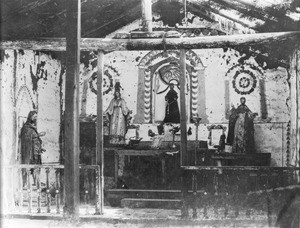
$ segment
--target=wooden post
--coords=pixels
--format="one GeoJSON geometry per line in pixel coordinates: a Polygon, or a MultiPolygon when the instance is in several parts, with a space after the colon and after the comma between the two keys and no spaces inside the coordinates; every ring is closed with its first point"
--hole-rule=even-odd
{"type": "Polygon", "coordinates": [[[98,50],[97,63],[97,120],[96,133],[97,137],[96,146],[96,159],[97,165],[99,165],[100,166],[99,181],[97,184],[99,185],[99,193],[98,198],[99,208],[97,208],[96,214],[102,214],[103,212],[104,198],[104,178],[103,174],[104,168],[104,160],[103,139],[103,89],[102,87],[104,71],[104,55],[103,51],[98,50]]]}
{"type": "Polygon", "coordinates": [[[66,62],[65,104],[65,163],[64,165],[65,169],[64,173],[65,191],[65,199],[64,214],[68,217],[79,217],[79,75],[80,51],[81,9],[81,4],[80,0],[73,0],[68,2],[67,13],[67,22],[66,62]]]}
{"type": "Polygon", "coordinates": [[[142,15],[143,23],[142,21],[143,26],[143,30],[148,32],[152,32],[152,5],[151,0],[141,0],[142,2],[141,7],[142,5],[142,15]]]}
{"type": "Polygon", "coordinates": [[[181,161],[180,162],[181,166],[183,166],[187,165],[187,130],[186,103],[185,99],[186,87],[186,53],[185,49],[181,49],[180,52],[180,63],[181,75],[179,79],[180,89],[180,122],[181,136],[180,153],[180,157],[181,161]]]}

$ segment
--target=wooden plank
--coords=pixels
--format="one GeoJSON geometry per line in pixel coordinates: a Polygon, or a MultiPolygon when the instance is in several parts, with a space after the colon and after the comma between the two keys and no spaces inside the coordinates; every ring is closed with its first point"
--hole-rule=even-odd
{"type": "Polygon", "coordinates": [[[159,155],[167,153],[167,152],[172,153],[176,153],[176,151],[174,150],[156,150],[152,149],[146,150],[131,150],[125,149],[123,150],[115,150],[115,153],[118,155],[135,156],[159,156],[159,155]]]}
{"type": "MultiPolygon", "coordinates": [[[[276,170],[280,170],[284,171],[284,170],[292,172],[293,171],[300,170],[300,167],[279,167],[261,166],[222,166],[222,170],[234,170],[247,171],[270,170],[272,171],[276,170]]],[[[218,170],[221,168],[218,166],[182,166],[180,167],[184,170],[190,171],[205,170],[218,170]]]]}
{"type": "Polygon", "coordinates": [[[65,101],[65,121],[64,125],[65,131],[65,169],[64,173],[65,193],[65,203],[64,212],[65,216],[78,218],[79,214],[79,75],[80,53],[80,34],[81,20],[80,16],[81,12],[80,4],[80,0],[73,0],[68,2],[67,15],[67,31],[66,54],[66,66],[65,101]]]}
{"type": "MultiPolygon", "coordinates": [[[[267,33],[249,34],[218,36],[197,37],[175,38],[144,39],[112,39],[90,38],[82,38],[80,49],[82,51],[96,50],[101,50],[105,52],[135,50],[154,50],[177,49],[195,49],[218,48],[226,47],[247,46],[269,45],[273,43],[284,42],[295,43],[293,44],[299,43],[300,37],[300,31],[296,31],[294,32],[283,32],[267,33]]],[[[10,41],[1,41],[0,50],[10,49],[24,49],[33,50],[56,51],[66,51],[66,42],[65,38],[49,38],[47,39],[28,40],[10,41]]]]}
{"type": "Polygon", "coordinates": [[[99,202],[99,211],[95,212],[98,214],[103,214],[104,200],[104,160],[103,139],[103,90],[102,83],[103,85],[104,65],[104,54],[102,51],[98,51],[97,60],[97,114],[96,133],[97,137],[96,142],[96,161],[100,168],[99,190],[99,194],[98,198],[99,202]]]}
{"type": "Polygon", "coordinates": [[[179,78],[180,90],[180,135],[181,139],[180,146],[180,162],[181,166],[186,165],[188,160],[187,157],[187,127],[186,106],[186,102],[185,97],[186,91],[186,50],[181,48],[180,53],[180,64],[181,74],[179,78]]]}

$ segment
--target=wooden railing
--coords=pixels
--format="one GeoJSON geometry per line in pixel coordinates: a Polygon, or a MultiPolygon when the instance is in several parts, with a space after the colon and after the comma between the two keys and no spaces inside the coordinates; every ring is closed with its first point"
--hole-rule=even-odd
{"type": "Polygon", "coordinates": [[[225,166],[221,167],[217,166],[182,166],[182,218],[189,218],[189,211],[192,211],[192,218],[223,217],[221,218],[238,217],[242,214],[247,217],[254,216],[255,212],[261,212],[267,217],[269,225],[273,225],[275,219],[287,200],[294,188],[300,189],[299,182],[299,167],[278,167],[230,166],[225,166]]]}
{"type": "MultiPolygon", "coordinates": [[[[26,207],[28,213],[52,213],[61,214],[64,203],[64,195],[69,193],[64,191],[64,165],[46,165],[16,165],[4,166],[4,171],[6,176],[4,185],[11,190],[11,195],[5,197],[12,197],[15,205],[11,210],[23,212],[26,207]]],[[[100,167],[97,165],[80,165],[80,187],[79,185],[81,208],[85,208],[85,214],[94,213],[90,211],[93,207],[95,214],[99,214],[99,210],[100,191],[99,187],[100,179],[100,167]]]]}

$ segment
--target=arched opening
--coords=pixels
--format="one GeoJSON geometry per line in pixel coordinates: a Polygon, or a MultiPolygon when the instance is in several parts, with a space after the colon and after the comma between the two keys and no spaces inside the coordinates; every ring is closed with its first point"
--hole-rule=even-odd
{"type": "MultiPolygon", "coordinates": [[[[178,102],[180,98],[179,95],[180,88],[179,87],[179,79],[181,75],[179,65],[179,51],[171,50],[173,51],[152,51],[142,58],[139,65],[139,82],[140,88],[138,92],[138,102],[137,107],[138,113],[135,117],[135,122],[140,123],[157,123],[162,122],[165,116],[166,108],[165,95],[168,93],[170,84],[175,84],[174,90],[178,95],[178,102]]],[[[203,102],[199,105],[199,99],[205,92],[205,84],[202,82],[200,87],[201,77],[204,77],[204,67],[199,57],[192,50],[188,50],[187,53],[186,63],[187,75],[186,101],[187,105],[187,119],[189,120],[194,116],[202,112],[205,112],[205,99],[202,99],[203,102]]]]}

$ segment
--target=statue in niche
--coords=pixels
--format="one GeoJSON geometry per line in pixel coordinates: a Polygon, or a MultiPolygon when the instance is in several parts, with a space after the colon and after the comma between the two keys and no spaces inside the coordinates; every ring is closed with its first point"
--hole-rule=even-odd
{"type": "Polygon", "coordinates": [[[240,101],[240,105],[236,108],[232,105],[231,112],[229,118],[229,127],[227,139],[227,144],[232,146],[232,153],[252,153],[255,151],[254,142],[254,125],[253,121],[257,114],[252,112],[246,105],[246,98],[241,96],[240,101]]]}
{"type": "Polygon", "coordinates": [[[178,104],[177,100],[178,98],[177,92],[174,89],[174,84],[171,83],[169,92],[168,92],[165,97],[166,103],[167,101],[166,108],[165,117],[163,121],[165,123],[180,123],[180,116],[178,104]]]}
{"type": "Polygon", "coordinates": [[[122,97],[121,99],[120,87],[119,82],[117,85],[116,83],[114,97],[111,101],[107,109],[104,113],[108,117],[109,121],[109,131],[110,141],[109,139],[110,144],[125,144],[125,136],[127,129],[127,124],[129,120],[130,122],[130,114],[133,112],[128,109],[128,108],[124,99],[122,97]]]}

